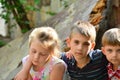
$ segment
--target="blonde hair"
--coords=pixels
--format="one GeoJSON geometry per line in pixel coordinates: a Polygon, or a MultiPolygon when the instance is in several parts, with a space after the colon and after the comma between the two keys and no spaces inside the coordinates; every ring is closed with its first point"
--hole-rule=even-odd
{"type": "Polygon", "coordinates": [[[88,22],[84,21],[77,21],[73,27],[71,33],[70,34],[70,38],[73,37],[71,36],[75,34],[73,33],[79,33],[91,39],[91,42],[95,42],[96,35],[96,31],[94,26],[88,22]]]}
{"type": "Polygon", "coordinates": [[[53,53],[52,55],[57,55],[58,57],[59,49],[59,39],[57,33],[53,28],[49,27],[42,26],[44,27],[35,28],[31,33],[29,36],[29,46],[30,46],[32,41],[35,39],[39,40],[42,45],[48,49],[54,52],[53,53]]]}
{"type": "Polygon", "coordinates": [[[114,46],[119,45],[120,47],[120,29],[118,28],[114,28],[107,30],[103,35],[102,40],[102,44],[103,46],[107,45],[111,45],[114,46]]]}

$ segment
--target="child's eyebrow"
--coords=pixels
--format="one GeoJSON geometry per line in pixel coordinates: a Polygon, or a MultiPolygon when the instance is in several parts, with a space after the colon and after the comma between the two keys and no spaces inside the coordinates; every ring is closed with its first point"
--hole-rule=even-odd
{"type": "Polygon", "coordinates": [[[48,55],[48,54],[44,52],[45,53],[41,52],[39,54],[43,56],[48,55]]]}
{"type": "Polygon", "coordinates": [[[83,43],[90,44],[89,42],[85,42],[83,43]]]}
{"type": "Polygon", "coordinates": [[[32,48],[31,48],[32,51],[36,49],[32,48]]]}
{"type": "Polygon", "coordinates": [[[117,51],[120,51],[120,49],[117,49],[117,51]]]}

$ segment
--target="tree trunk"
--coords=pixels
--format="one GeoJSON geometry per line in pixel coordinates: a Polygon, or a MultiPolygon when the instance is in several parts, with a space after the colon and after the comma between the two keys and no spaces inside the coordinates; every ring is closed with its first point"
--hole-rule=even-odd
{"type": "Polygon", "coordinates": [[[106,13],[106,17],[101,21],[99,30],[97,34],[96,41],[96,45],[95,49],[100,49],[102,45],[101,42],[102,35],[103,35],[106,30],[113,28],[120,28],[120,0],[107,0],[107,3],[106,7],[107,7],[106,11],[105,15],[106,13]]]}
{"type": "Polygon", "coordinates": [[[8,5],[11,5],[15,7],[12,9],[12,12],[16,21],[22,30],[30,30],[29,21],[26,15],[26,14],[25,10],[23,6],[19,1],[20,0],[9,0],[5,2],[8,2],[8,5]],[[16,6],[17,6],[17,7],[16,8],[16,6]],[[25,25],[25,23],[26,23],[26,24],[25,25]]]}
{"type": "Polygon", "coordinates": [[[108,29],[113,28],[119,27],[120,29],[120,0],[110,0],[109,12],[107,17],[108,19],[108,29]]]}

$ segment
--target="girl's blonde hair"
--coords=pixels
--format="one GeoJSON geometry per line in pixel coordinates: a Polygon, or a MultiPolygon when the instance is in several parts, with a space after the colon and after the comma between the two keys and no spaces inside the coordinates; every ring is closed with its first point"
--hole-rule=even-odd
{"type": "Polygon", "coordinates": [[[71,36],[75,34],[73,33],[79,33],[85,36],[90,38],[91,40],[91,42],[95,42],[96,37],[96,33],[95,26],[94,26],[88,22],[84,21],[77,21],[73,27],[71,33],[70,34],[70,38],[73,37],[71,36]]]}
{"type": "Polygon", "coordinates": [[[116,45],[120,46],[120,29],[118,28],[114,28],[107,30],[103,35],[102,40],[102,44],[103,46],[108,45],[116,46],[116,45]]]}
{"type": "Polygon", "coordinates": [[[29,47],[31,45],[32,41],[36,39],[40,41],[40,42],[43,46],[51,51],[53,51],[53,54],[51,55],[57,55],[58,57],[59,49],[59,39],[56,31],[51,27],[47,27],[43,26],[44,27],[35,28],[31,33],[29,36],[29,47]]]}

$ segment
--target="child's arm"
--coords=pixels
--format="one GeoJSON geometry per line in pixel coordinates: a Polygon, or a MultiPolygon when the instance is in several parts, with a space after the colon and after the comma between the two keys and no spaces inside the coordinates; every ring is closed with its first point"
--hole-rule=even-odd
{"type": "Polygon", "coordinates": [[[59,63],[54,66],[50,75],[50,80],[63,80],[64,75],[66,67],[65,64],[61,63],[59,63]]]}
{"type": "Polygon", "coordinates": [[[29,73],[28,78],[27,80],[33,80],[32,76],[31,76],[29,73]]]}
{"type": "Polygon", "coordinates": [[[28,80],[29,77],[30,79],[29,75],[30,77],[30,73],[29,72],[31,68],[32,64],[30,57],[28,57],[26,61],[23,66],[23,67],[19,73],[18,72],[14,79],[15,80],[28,80]]]}
{"type": "Polygon", "coordinates": [[[22,70],[18,73],[17,74],[14,79],[15,80],[33,80],[31,75],[29,74],[31,73],[27,73],[23,70],[22,70]]]}

